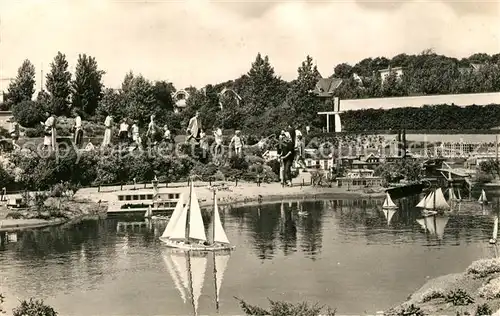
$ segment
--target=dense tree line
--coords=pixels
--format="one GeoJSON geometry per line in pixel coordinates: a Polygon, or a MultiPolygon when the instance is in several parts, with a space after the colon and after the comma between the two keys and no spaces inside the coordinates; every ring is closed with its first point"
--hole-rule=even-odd
{"type": "Polygon", "coordinates": [[[379,109],[370,109],[345,112],[342,117],[344,131],[360,131],[395,130],[403,128],[414,130],[461,130],[490,129],[500,126],[500,106],[496,104],[481,106],[473,105],[465,107],[461,107],[453,105],[441,105],[425,106],[421,108],[397,108],[385,110],[379,109]]]}
{"type": "MultiPolygon", "coordinates": [[[[50,71],[46,76],[46,85],[33,101],[36,68],[26,59],[19,68],[17,77],[11,82],[1,108],[11,110],[23,127],[36,127],[48,112],[61,116],[72,116],[77,113],[89,121],[102,122],[106,114],[113,114],[117,121],[124,117],[136,120],[143,126],[151,114],[155,114],[159,124],[168,124],[172,130],[184,129],[190,117],[199,110],[205,128],[220,127],[227,129],[239,128],[257,135],[273,133],[291,123],[322,127],[324,122],[316,113],[332,106],[320,100],[312,93],[320,75],[311,57],[307,56],[298,68],[296,79],[288,82],[277,76],[268,56],[257,55],[248,72],[237,79],[201,88],[189,87],[185,89],[189,94],[186,110],[179,114],[174,114],[175,101],[171,95],[178,89],[169,81],[151,81],[141,75],[130,72],[125,75],[121,89],[110,89],[103,86],[102,81],[105,72],[99,68],[95,58],[84,54],[78,57],[75,74],[69,72],[66,56],[59,51],[52,62],[50,71]],[[238,98],[232,93],[220,93],[225,89],[230,89],[242,98],[238,98]]],[[[334,94],[344,99],[392,96],[500,91],[500,55],[475,54],[467,58],[459,59],[438,55],[430,50],[417,55],[400,54],[390,59],[382,57],[364,59],[353,66],[343,63],[336,66],[330,75],[344,80],[334,94]],[[392,74],[382,83],[379,71],[390,67],[404,67],[404,74],[400,77],[392,74]]],[[[346,130],[357,131],[406,127],[410,129],[452,129],[456,128],[481,129],[494,127],[499,114],[495,106],[462,108],[440,105],[421,109],[365,110],[346,113],[343,119],[346,130]]]]}

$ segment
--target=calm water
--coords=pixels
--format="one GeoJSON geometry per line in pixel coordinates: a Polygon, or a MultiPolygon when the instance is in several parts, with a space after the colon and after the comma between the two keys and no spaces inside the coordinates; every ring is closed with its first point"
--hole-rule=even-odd
{"type": "MultiPolygon", "coordinates": [[[[267,299],[295,301],[306,300],[330,305],[342,313],[372,313],[389,307],[403,300],[429,278],[462,271],[475,259],[494,256],[493,248],[486,243],[491,235],[493,219],[489,215],[470,214],[450,217],[441,240],[426,233],[416,221],[416,212],[406,206],[418,204],[418,199],[397,201],[403,209],[394,214],[389,227],[383,213],[379,210],[381,202],[373,200],[336,202],[330,201],[297,202],[224,210],[221,215],[229,238],[237,247],[228,261],[220,291],[220,314],[229,315],[242,314],[234,295],[253,303],[267,306],[267,299]],[[308,212],[309,216],[297,216],[299,207],[308,212]]],[[[6,307],[10,309],[20,299],[35,296],[44,299],[63,315],[191,315],[194,307],[188,302],[184,303],[171,275],[165,258],[174,256],[157,239],[165,225],[117,230],[118,220],[107,220],[99,222],[87,222],[71,228],[56,228],[39,231],[19,233],[16,242],[10,242],[0,249],[0,289],[7,297],[6,307]]],[[[212,260],[209,256],[198,308],[199,314],[215,314],[215,289],[212,260]]]]}

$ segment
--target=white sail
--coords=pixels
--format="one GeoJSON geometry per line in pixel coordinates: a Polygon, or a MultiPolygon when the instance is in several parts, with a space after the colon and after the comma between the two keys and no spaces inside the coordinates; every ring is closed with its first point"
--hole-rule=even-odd
{"type": "Polygon", "coordinates": [[[447,203],[441,188],[438,188],[435,192],[435,197],[432,201],[433,204],[434,202],[433,208],[442,210],[445,209],[449,209],[450,207],[451,206],[447,203]]]}
{"type": "Polygon", "coordinates": [[[424,229],[428,231],[431,235],[435,235],[436,236],[440,239],[442,239],[444,235],[444,230],[446,226],[449,219],[449,217],[443,216],[427,216],[422,219],[418,219],[417,221],[421,226],[424,229]]]}
{"type": "Polygon", "coordinates": [[[177,203],[170,219],[161,237],[166,238],[171,236],[174,227],[181,215],[183,210],[184,200],[184,196],[181,192],[181,194],[177,203]]]}
{"type": "Polygon", "coordinates": [[[396,204],[393,202],[389,194],[390,193],[386,193],[386,198],[383,205],[383,208],[397,208],[396,204]]]}
{"type": "Polygon", "coordinates": [[[169,237],[169,238],[174,239],[185,239],[186,237],[186,226],[188,210],[189,205],[186,205],[182,210],[182,211],[178,218],[175,222],[173,227],[172,232],[169,237]]]}
{"type": "Polygon", "coordinates": [[[396,210],[394,209],[386,208],[388,209],[383,209],[384,215],[386,217],[387,221],[387,225],[389,225],[392,218],[396,212],[396,210]]]}
{"type": "Polygon", "coordinates": [[[425,196],[424,196],[420,202],[416,205],[416,207],[421,208],[425,208],[426,204],[426,201],[428,197],[428,195],[427,195],[425,196]]]}
{"type": "Polygon", "coordinates": [[[223,254],[215,254],[214,252],[215,259],[215,263],[214,261],[216,272],[216,277],[215,275],[216,281],[217,290],[216,293],[216,301],[219,302],[219,295],[223,278],[225,270],[226,270],[230,256],[230,254],[229,253],[223,254]]]}
{"type": "Polygon", "coordinates": [[[148,207],[148,208],[145,213],[145,218],[149,218],[152,217],[152,211],[151,207],[148,207]]]}
{"type": "Polygon", "coordinates": [[[495,240],[496,240],[498,236],[499,217],[497,214],[494,218],[493,237],[492,235],[492,239],[495,240]]]}
{"type": "Polygon", "coordinates": [[[478,200],[480,204],[481,203],[487,202],[487,199],[486,194],[484,190],[483,191],[482,189],[481,194],[478,200]]]}
{"type": "Polygon", "coordinates": [[[189,237],[195,239],[205,241],[207,240],[200,207],[194,188],[192,188],[190,204],[189,211],[189,237]]]}
{"type": "Polygon", "coordinates": [[[214,212],[213,216],[215,216],[214,221],[214,242],[229,244],[229,241],[222,225],[221,221],[218,207],[217,203],[217,199],[215,199],[214,204],[214,212]]]}
{"type": "Polygon", "coordinates": [[[336,133],[338,133],[342,132],[342,129],[340,116],[337,112],[334,116],[335,130],[336,133]]]}
{"type": "Polygon", "coordinates": [[[453,188],[451,188],[448,190],[449,194],[449,201],[453,201],[457,200],[457,196],[456,198],[453,188]]]}
{"type": "Polygon", "coordinates": [[[197,315],[198,305],[199,298],[200,298],[204,282],[207,264],[207,260],[206,256],[202,257],[194,256],[190,256],[190,267],[192,287],[193,292],[192,293],[192,297],[195,311],[195,315],[197,315]]]}
{"type": "Polygon", "coordinates": [[[434,191],[433,191],[425,198],[424,207],[424,208],[428,209],[432,209],[434,204],[434,191]]]}
{"type": "MultiPolygon", "coordinates": [[[[163,256],[164,261],[167,267],[167,269],[176,287],[179,292],[184,303],[186,303],[187,296],[186,289],[187,281],[187,273],[186,273],[184,277],[186,278],[185,280],[182,280],[182,276],[181,276],[179,271],[176,269],[170,253],[164,253],[163,256]]],[[[184,267],[186,266],[184,263],[184,267]]]]}
{"type": "Polygon", "coordinates": [[[184,252],[180,253],[172,253],[171,256],[172,262],[174,265],[177,274],[184,288],[188,291],[189,291],[189,276],[188,263],[187,258],[188,254],[184,252]]]}

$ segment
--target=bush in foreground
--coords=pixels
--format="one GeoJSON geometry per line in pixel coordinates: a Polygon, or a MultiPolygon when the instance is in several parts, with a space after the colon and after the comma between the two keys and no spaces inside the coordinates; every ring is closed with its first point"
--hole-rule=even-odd
{"type": "Polygon", "coordinates": [[[317,304],[311,305],[305,302],[295,304],[287,302],[269,300],[270,304],[270,308],[267,310],[260,307],[251,305],[239,298],[235,297],[235,299],[239,301],[241,308],[246,315],[261,316],[265,316],[269,315],[274,316],[291,316],[295,315],[299,316],[316,316],[321,315],[330,316],[334,316],[336,312],[335,310],[329,307],[321,306],[317,304]],[[324,313],[321,311],[325,311],[324,313]]]}
{"type": "Polygon", "coordinates": [[[500,297],[500,278],[494,278],[480,288],[478,292],[479,296],[484,298],[488,300],[498,298],[500,297]]]}
{"type": "MultiPolygon", "coordinates": [[[[20,305],[13,310],[13,316],[57,316],[58,314],[53,308],[45,304],[44,304],[43,300],[35,300],[31,297],[28,301],[24,300],[20,302],[20,305]]],[[[4,303],[5,298],[1,293],[0,295],[0,313],[6,313],[2,306],[3,301],[4,303]]]]}
{"type": "Polygon", "coordinates": [[[466,306],[474,303],[474,300],[468,293],[461,289],[459,289],[455,291],[451,291],[446,297],[445,300],[447,303],[451,303],[455,306],[466,306]]]}
{"type": "Polygon", "coordinates": [[[485,303],[483,304],[478,305],[476,311],[475,315],[478,316],[486,316],[493,315],[493,311],[491,309],[488,304],[485,303]]]}
{"type": "Polygon", "coordinates": [[[480,277],[485,277],[493,273],[497,273],[500,272],[500,261],[499,257],[494,259],[483,259],[475,261],[466,269],[467,274],[471,274],[480,277]]]}

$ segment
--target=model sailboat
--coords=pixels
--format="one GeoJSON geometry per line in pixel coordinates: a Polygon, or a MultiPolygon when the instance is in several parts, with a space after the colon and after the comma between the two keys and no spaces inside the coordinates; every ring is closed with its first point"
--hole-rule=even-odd
{"type": "Polygon", "coordinates": [[[221,222],[217,204],[217,198],[214,190],[214,206],[212,219],[210,228],[212,233],[209,241],[206,234],[200,207],[197,197],[191,182],[188,203],[183,207],[183,202],[180,198],[164,232],[160,238],[168,247],[190,250],[203,250],[207,251],[226,250],[235,249],[230,244],[221,222]]]}
{"type": "Polygon", "coordinates": [[[387,225],[389,225],[391,220],[395,213],[397,209],[397,205],[393,202],[389,194],[390,193],[386,193],[386,197],[383,204],[382,208],[385,218],[386,216],[387,221],[387,225]]]}
{"type": "Polygon", "coordinates": [[[487,199],[486,194],[484,190],[483,191],[482,189],[481,194],[478,200],[479,203],[485,205],[483,204],[487,204],[488,200],[487,199]]]}
{"type": "Polygon", "coordinates": [[[422,208],[425,216],[436,214],[440,211],[449,210],[450,206],[445,200],[441,187],[430,193],[419,202],[416,207],[422,208]]]}
{"type": "MultiPolygon", "coordinates": [[[[177,290],[179,291],[181,298],[185,304],[190,300],[195,316],[198,312],[199,302],[205,280],[209,258],[209,253],[205,252],[195,252],[172,249],[164,252],[163,257],[169,273],[177,290]]],[[[213,252],[211,256],[213,263],[213,276],[215,280],[215,301],[216,309],[219,310],[219,296],[223,278],[231,254],[227,251],[225,252],[213,252]]]]}
{"type": "Polygon", "coordinates": [[[499,218],[499,214],[497,212],[494,217],[494,221],[493,232],[492,239],[490,239],[489,243],[492,244],[496,244],[498,235],[499,218]]]}

